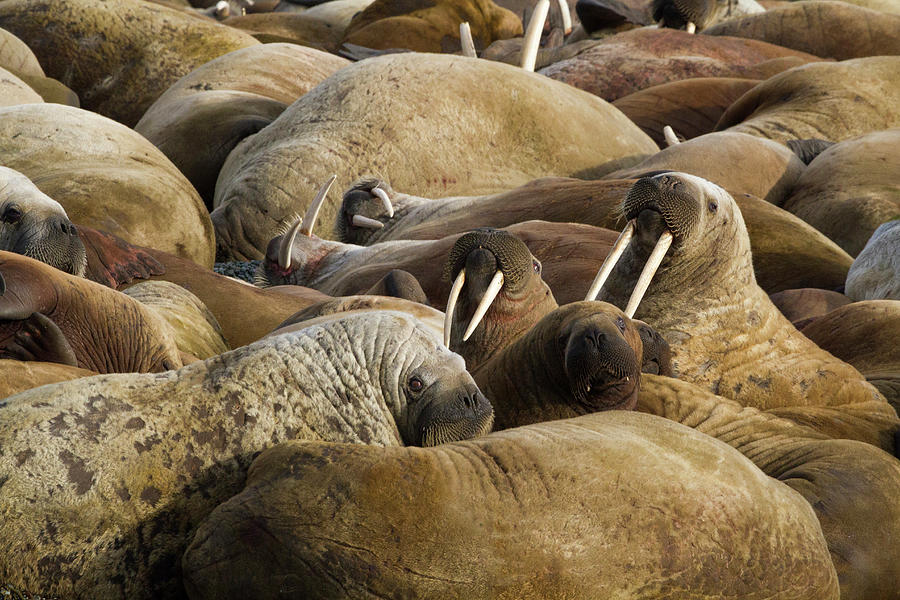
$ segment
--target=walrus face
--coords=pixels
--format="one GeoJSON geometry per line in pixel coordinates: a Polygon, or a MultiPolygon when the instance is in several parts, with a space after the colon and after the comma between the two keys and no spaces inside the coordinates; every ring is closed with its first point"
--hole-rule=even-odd
{"type": "Polygon", "coordinates": [[[542,266],[521,240],[507,232],[490,228],[472,230],[460,237],[450,252],[444,268],[445,278],[453,282],[445,316],[444,341],[447,346],[461,353],[471,368],[470,357],[484,358],[510,341],[519,337],[541,318],[557,306],[551,291],[541,277],[542,266]]]}
{"type": "Polygon", "coordinates": [[[63,207],[57,202],[44,194],[25,176],[11,169],[0,167],[0,250],[5,250],[33,258],[70,274],[83,277],[87,262],[85,249],[76,228],[69,220],[63,207]]]}
{"type": "Polygon", "coordinates": [[[732,0],[652,0],[652,15],[660,28],[684,29],[691,33],[701,30],[730,15],[732,0]]]}
{"type": "Polygon", "coordinates": [[[368,245],[374,233],[383,228],[386,222],[395,216],[395,208],[392,200],[395,195],[387,182],[371,178],[367,178],[356,182],[350,189],[345,192],[340,210],[338,214],[335,226],[336,238],[341,241],[359,245],[368,245]]]}
{"type": "MultiPolygon", "coordinates": [[[[639,263],[645,264],[624,311],[627,316],[633,317],[657,270],[666,272],[668,285],[688,284],[692,278],[717,276],[715,265],[732,265],[742,271],[747,258],[742,256],[740,234],[746,235],[742,219],[733,198],[720,187],[699,177],[683,173],[667,172],[637,180],[629,191],[620,209],[627,222],[626,226],[600,270],[585,299],[593,300],[614,269],[619,269],[611,287],[632,283],[630,270],[639,263]],[[736,251],[735,260],[718,260],[717,253],[730,246],[736,251]],[[623,256],[628,257],[617,266],[623,256]]],[[[611,297],[618,297],[623,291],[618,288],[609,293],[611,297]]]]}
{"type": "Polygon", "coordinates": [[[401,370],[398,384],[400,393],[405,398],[405,411],[395,417],[404,442],[409,445],[429,446],[476,437],[490,432],[494,417],[493,409],[465,368],[462,358],[433,340],[433,344],[422,361],[401,370]]]}

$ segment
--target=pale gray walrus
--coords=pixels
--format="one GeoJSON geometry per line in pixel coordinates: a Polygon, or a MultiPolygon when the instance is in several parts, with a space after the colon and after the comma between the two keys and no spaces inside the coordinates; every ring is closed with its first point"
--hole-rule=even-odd
{"type": "Polygon", "coordinates": [[[669,172],[637,180],[620,207],[628,223],[586,296],[593,300],[601,290],[601,299],[623,308],[629,317],[637,316],[657,329],[671,346],[675,375],[725,397],[789,418],[833,436],[862,440],[893,452],[900,421],[884,397],[851,366],[833,357],[797,331],[756,283],[745,225],[734,199],[720,187],[704,179],[684,173],[669,172]]]}
{"type": "Polygon", "coordinates": [[[487,433],[492,421],[491,407],[465,370],[462,359],[442,346],[439,337],[408,315],[391,311],[352,316],[272,338],[163,374],[102,375],[33,389],[0,402],[0,527],[0,581],[46,596],[137,599],[179,596],[181,588],[178,564],[195,527],[217,506],[240,491],[247,467],[259,451],[273,444],[290,439],[338,441],[384,445],[433,444],[487,433]]]}

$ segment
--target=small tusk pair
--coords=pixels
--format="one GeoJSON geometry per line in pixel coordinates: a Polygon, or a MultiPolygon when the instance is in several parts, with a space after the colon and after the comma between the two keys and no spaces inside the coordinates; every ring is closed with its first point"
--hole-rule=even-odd
{"type": "Polygon", "coordinates": [[[535,67],[538,50],[543,29],[549,10],[550,5],[549,0],[539,0],[534,9],[533,13],[526,30],[522,49],[520,66],[525,70],[533,72],[535,67]]]}
{"type": "Polygon", "coordinates": [[[278,254],[278,263],[280,268],[284,270],[289,269],[291,262],[292,246],[298,234],[302,232],[305,236],[311,236],[313,228],[317,219],[321,207],[327,194],[337,177],[336,174],[331,176],[327,182],[321,187],[307,210],[305,215],[299,218],[284,235],[280,244],[278,254]],[[304,222],[308,224],[303,227],[304,222]]]}
{"type": "MultiPolygon", "coordinates": [[[[462,341],[466,342],[483,319],[487,311],[502,288],[504,281],[503,271],[497,270],[477,307],[463,336],[462,341]]],[[[452,322],[458,298],[465,282],[465,269],[462,269],[454,281],[447,304],[444,323],[444,343],[449,349],[452,322]]]]}
{"type": "MultiPolygon", "coordinates": [[[[671,232],[663,231],[645,265],[624,311],[629,318],[633,317],[639,305],[673,240],[671,232]]],[[[595,300],[599,292],[630,241],[634,231],[634,220],[630,220],[622,231],[613,248],[601,267],[585,299],[589,301],[595,300]]]]}

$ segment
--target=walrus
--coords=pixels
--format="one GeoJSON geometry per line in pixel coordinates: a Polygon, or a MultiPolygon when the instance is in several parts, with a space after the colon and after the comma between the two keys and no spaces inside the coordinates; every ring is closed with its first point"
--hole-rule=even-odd
{"type": "Polygon", "coordinates": [[[879,226],[872,235],[854,261],[848,272],[845,287],[847,296],[854,300],[893,299],[900,300],[900,220],[892,220],[879,226]]]}
{"type": "Polygon", "coordinates": [[[69,219],[64,208],[57,202],[42,192],[24,175],[12,169],[0,165],[0,250],[13,252],[39,260],[72,275],[84,276],[87,260],[86,251],[76,228],[69,219]]]}
{"type": "Polygon", "coordinates": [[[587,299],[600,298],[651,324],[670,343],[674,374],[722,396],[796,420],[831,435],[866,441],[894,453],[894,434],[900,427],[900,419],[884,398],[856,369],[825,352],[797,331],[775,307],[755,281],[748,238],[742,216],[732,196],[713,183],[686,173],[670,172],[637,180],[619,209],[628,223],[587,294],[587,299]]]}
{"type": "Polygon", "coordinates": [[[39,261],[14,253],[0,252],[0,348],[2,357],[64,363],[102,373],[158,372],[181,367],[182,363],[171,329],[158,313],[126,295],[99,284],[63,272],[39,261]]]}
{"type": "Polygon", "coordinates": [[[92,371],[54,362],[21,361],[10,359],[0,359],[0,401],[9,396],[40,386],[98,374],[92,371]]]}
{"type": "Polygon", "coordinates": [[[632,410],[637,402],[643,359],[643,342],[637,324],[616,307],[602,302],[578,302],[565,305],[549,313],[519,337],[475,368],[470,367],[473,377],[494,408],[496,430],[577,416],[592,412],[615,409],[632,410]]]}
{"type": "Polygon", "coordinates": [[[652,16],[660,28],[665,27],[677,29],[683,28],[689,33],[704,30],[723,21],[727,21],[745,15],[765,12],[765,8],[754,0],[652,0],[652,16]]]}
{"type": "Polygon", "coordinates": [[[0,403],[0,512],[0,579],[36,594],[57,596],[146,598],[177,597],[182,593],[179,563],[195,528],[210,511],[241,490],[247,468],[258,452],[275,443],[293,439],[337,441],[388,446],[405,444],[428,445],[468,438],[490,431],[492,411],[458,356],[441,346],[440,339],[406,314],[384,311],[352,316],[268,339],[164,374],[99,376],[47,386],[13,396],[0,403]]]}
{"type": "Polygon", "coordinates": [[[760,597],[798,600],[837,600],[838,581],[818,522],[806,499],[765,474],[727,445],[670,420],[630,411],[607,411],[573,419],[536,424],[434,448],[380,448],[343,444],[290,442],[268,449],[251,466],[244,491],[217,508],[199,528],[183,559],[185,588],[193,599],[277,598],[286,590],[302,598],[373,597],[574,600],[623,597],[638,599],[760,597]]]}

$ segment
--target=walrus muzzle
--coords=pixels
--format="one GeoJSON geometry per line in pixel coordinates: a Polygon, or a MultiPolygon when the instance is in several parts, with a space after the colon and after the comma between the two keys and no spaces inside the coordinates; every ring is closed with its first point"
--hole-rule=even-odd
{"type": "Polygon", "coordinates": [[[568,379],[572,396],[589,412],[614,409],[632,409],[636,403],[640,372],[640,365],[634,350],[612,323],[607,321],[603,323],[593,322],[572,332],[568,339],[565,350],[565,372],[568,379]]]}
{"type": "Polygon", "coordinates": [[[433,401],[421,411],[417,420],[415,430],[417,434],[413,443],[425,447],[477,437],[489,433],[493,425],[494,413],[491,404],[478,388],[473,386],[472,389],[459,391],[451,401],[433,401]]]}

